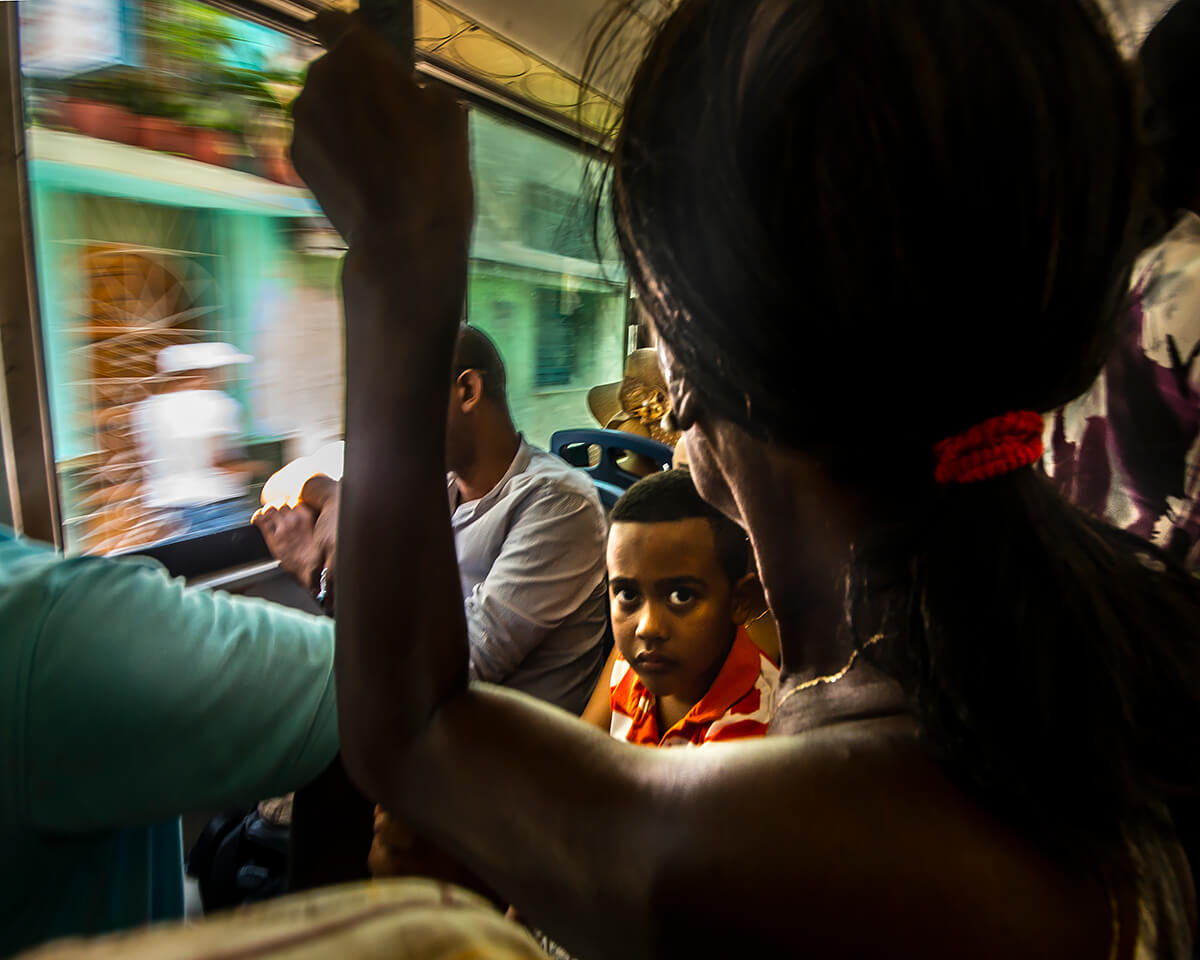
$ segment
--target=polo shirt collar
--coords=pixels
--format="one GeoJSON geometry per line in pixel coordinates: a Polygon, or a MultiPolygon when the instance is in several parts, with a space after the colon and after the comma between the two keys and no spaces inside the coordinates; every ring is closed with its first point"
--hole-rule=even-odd
{"type": "Polygon", "coordinates": [[[709,724],[725,716],[732,707],[755,687],[761,671],[759,648],[750,638],[745,628],[739,626],[729,653],[717,677],[705,695],[685,716],[679,724],[709,724]]]}
{"type": "Polygon", "coordinates": [[[517,451],[505,474],[486,494],[476,500],[455,506],[455,499],[457,494],[456,475],[452,470],[447,473],[447,492],[453,520],[456,524],[468,522],[478,513],[485,512],[500,496],[502,491],[512,478],[523,472],[529,467],[532,457],[532,449],[525,440],[522,434],[518,434],[519,443],[517,451]]]}
{"type": "Polygon", "coordinates": [[[635,702],[641,703],[640,712],[648,714],[645,721],[650,724],[656,742],[660,742],[673,732],[686,732],[689,727],[710,724],[724,717],[735,704],[754,689],[761,672],[760,651],[743,626],[739,626],[727,657],[717,677],[703,698],[691,708],[686,715],[667,731],[658,731],[653,709],[654,698],[634,672],[634,688],[635,702]]]}

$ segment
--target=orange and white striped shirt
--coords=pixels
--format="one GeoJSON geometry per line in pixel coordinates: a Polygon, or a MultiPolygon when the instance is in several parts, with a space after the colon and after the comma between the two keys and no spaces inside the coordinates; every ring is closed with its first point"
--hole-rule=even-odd
{"type": "Polygon", "coordinates": [[[610,733],[614,738],[637,744],[664,747],[690,746],[764,736],[774,712],[780,670],[754,643],[743,628],[739,628],[727,658],[712,686],[684,717],[662,735],[658,731],[654,696],[646,688],[628,662],[620,656],[615,663],[610,681],[610,702],[612,710],[610,733]]]}

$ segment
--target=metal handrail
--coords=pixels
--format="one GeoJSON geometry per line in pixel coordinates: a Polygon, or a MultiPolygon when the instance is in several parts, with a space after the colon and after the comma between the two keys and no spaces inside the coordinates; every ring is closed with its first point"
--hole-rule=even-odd
{"type": "MultiPolygon", "coordinates": [[[[521,97],[503,85],[473,74],[459,65],[432,53],[416,49],[410,41],[416,73],[455,88],[466,100],[478,103],[577,147],[586,146],[603,153],[608,146],[602,133],[546,106],[521,97]]],[[[208,4],[232,14],[280,31],[305,42],[321,45],[309,22],[319,12],[330,9],[330,5],[319,0],[203,0],[208,4]]],[[[387,6],[395,3],[408,8],[411,17],[412,0],[378,0],[387,6]]]]}

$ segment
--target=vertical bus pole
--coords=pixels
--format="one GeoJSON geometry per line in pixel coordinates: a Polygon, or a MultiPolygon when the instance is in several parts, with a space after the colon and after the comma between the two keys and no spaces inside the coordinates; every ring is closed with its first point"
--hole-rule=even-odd
{"type": "MultiPolygon", "coordinates": [[[[374,804],[361,795],[348,776],[339,754],[325,771],[314,780],[296,791],[294,796],[290,840],[289,891],[298,892],[332,884],[366,879],[366,852],[370,848],[373,831],[372,822],[374,804]]],[[[359,10],[369,25],[391,41],[409,66],[413,65],[413,13],[411,0],[360,0],[359,10]]],[[[334,613],[321,604],[328,616],[334,613]]]]}
{"type": "MultiPolygon", "coordinates": [[[[359,0],[359,11],[365,18],[370,26],[385,36],[399,52],[407,65],[414,66],[414,17],[412,0],[359,0]]],[[[461,320],[464,324],[468,322],[468,300],[464,297],[461,320]]]]}
{"type": "Polygon", "coordinates": [[[359,11],[371,27],[385,36],[395,47],[409,66],[413,66],[414,27],[413,0],[359,0],[359,11]]]}

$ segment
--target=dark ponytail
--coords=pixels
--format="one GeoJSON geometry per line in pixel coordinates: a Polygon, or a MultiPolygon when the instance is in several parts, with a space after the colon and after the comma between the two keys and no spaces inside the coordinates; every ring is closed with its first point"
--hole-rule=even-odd
{"type": "Polygon", "coordinates": [[[1138,876],[1128,848],[1131,837],[1170,836],[1174,817],[1190,833],[1200,769],[1195,732],[1200,729],[1200,582],[1154,547],[1078,512],[1033,468],[1004,477],[938,491],[903,524],[858,551],[852,577],[851,610],[856,636],[879,630],[903,642],[878,644],[870,653],[909,690],[926,742],[950,772],[1004,817],[1022,824],[1048,848],[1132,888],[1167,878],[1138,876]]]}

